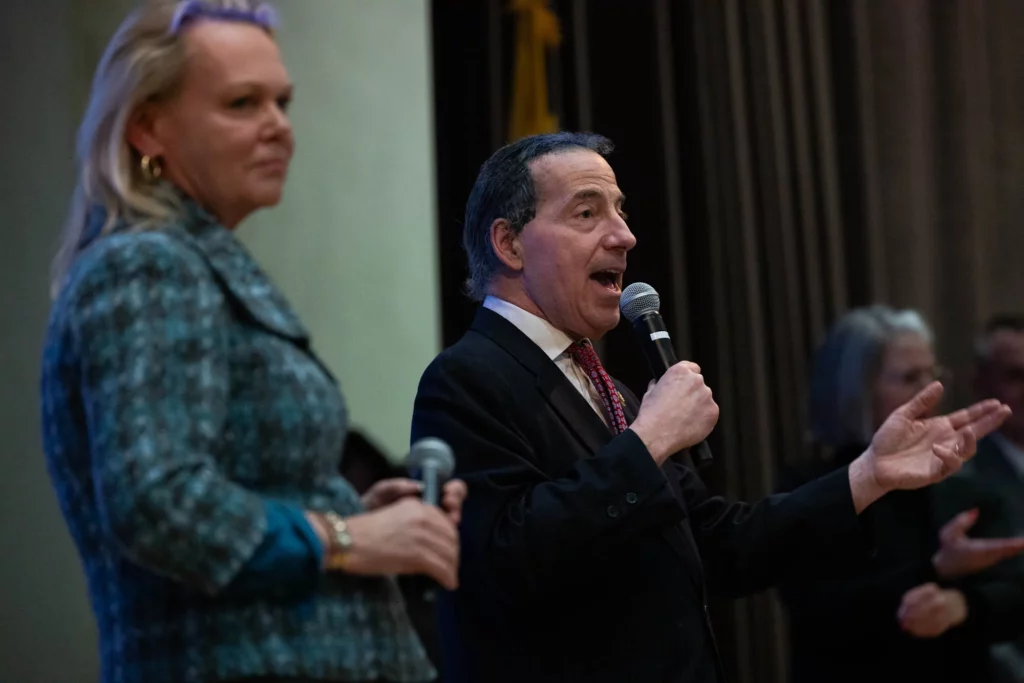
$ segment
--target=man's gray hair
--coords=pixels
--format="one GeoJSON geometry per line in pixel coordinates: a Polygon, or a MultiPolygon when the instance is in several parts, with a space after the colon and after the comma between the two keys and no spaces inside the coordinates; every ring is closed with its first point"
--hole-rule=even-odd
{"type": "Polygon", "coordinates": [[[880,370],[885,347],[897,335],[909,333],[917,334],[930,344],[933,338],[932,331],[920,313],[914,310],[896,310],[888,306],[877,305],[850,310],[834,323],[815,357],[812,372],[809,401],[810,426],[813,437],[821,443],[835,447],[869,443],[874,431],[872,385],[880,370]]]}
{"type": "Polygon", "coordinates": [[[606,157],[613,149],[612,142],[602,136],[591,133],[558,132],[527,137],[505,146],[494,153],[482,166],[467,202],[463,232],[463,246],[468,258],[469,274],[465,288],[470,298],[479,301],[486,296],[489,284],[502,266],[491,245],[490,229],[494,221],[500,218],[508,220],[513,231],[517,233],[535,217],[537,197],[530,167],[531,162],[544,156],[576,149],[589,150],[606,157]]]}

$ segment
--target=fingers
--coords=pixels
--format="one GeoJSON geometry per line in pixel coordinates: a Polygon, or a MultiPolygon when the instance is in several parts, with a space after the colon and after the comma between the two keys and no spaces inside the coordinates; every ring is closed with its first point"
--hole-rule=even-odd
{"type": "Polygon", "coordinates": [[[666,378],[671,374],[677,380],[688,380],[692,386],[700,386],[706,388],[709,393],[711,389],[705,384],[701,369],[697,364],[687,361],[680,361],[670,368],[666,374],[666,378]]]}
{"type": "Polygon", "coordinates": [[[963,623],[968,614],[968,606],[963,593],[955,589],[940,589],[936,586],[905,611],[901,611],[900,625],[905,630],[915,636],[925,638],[933,638],[941,635],[951,628],[963,623]]]}
{"type": "Polygon", "coordinates": [[[466,483],[460,480],[451,480],[444,486],[443,506],[449,517],[456,526],[461,522],[461,512],[463,503],[468,493],[466,483]]]}
{"type": "Polygon", "coordinates": [[[954,429],[958,429],[978,420],[991,413],[998,410],[1002,405],[998,400],[990,399],[970,405],[966,408],[951,413],[948,418],[954,429]]]}
{"type": "Polygon", "coordinates": [[[960,447],[956,454],[965,462],[973,458],[977,451],[977,439],[973,427],[969,425],[962,429],[960,433],[961,440],[959,445],[960,447]]]}
{"type": "Polygon", "coordinates": [[[435,507],[424,504],[425,511],[422,513],[421,524],[431,542],[435,544],[443,544],[458,545],[458,531],[446,513],[435,507]]]}
{"type": "Polygon", "coordinates": [[[402,498],[419,494],[423,488],[419,482],[406,478],[392,478],[376,482],[361,498],[364,507],[368,512],[390,504],[402,498]]]}
{"type": "Polygon", "coordinates": [[[458,588],[458,560],[456,551],[454,559],[440,555],[431,551],[424,551],[420,558],[420,570],[434,579],[448,590],[453,591],[458,588]]]}
{"type": "Polygon", "coordinates": [[[429,574],[448,589],[453,591],[457,586],[459,551],[458,535],[454,526],[438,508],[427,507],[422,519],[422,527],[417,539],[420,546],[418,556],[423,571],[429,574]]]}
{"type": "Polygon", "coordinates": [[[914,420],[925,416],[931,412],[939,403],[943,394],[943,387],[941,383],[936,381],[931,383],[923,389],[913,398],[895,411],[904,417],[914,420]]]}
{"type": "Polygon", "coordinates": [[[347,518],[349,529],[355,542],[344,571],[360,575],[416,574],[427,573],[450,590],[456,588],[459,557],[459,543],[457,529],[444,512],[413,497],[406,497],[373,512],[347,518]]]}
{"type": "Polygon", "coordinates": [[[373,486],[383,504],[386,504],[407,496],[416,495],[420,494],[423,487],[421,482],[406,478],[392,478],[379,481],[373,486]]]}
{"type": "Polygon", "coordinates": [[[931,600],[937,594],[940,589],[936,583],[930,582],[916,587],[908,591],[903,596],[899,610],[898,616],[901,620],[905,618],[907,614],[910,610],[931,600]]]}
{"type": "Polygon", "coordinates": [[[975,438],[983,438],[998,429],[1012,413],[1010,408],[997,402],[997,406],[993,409],[983,413],[972,419],[969,425],[973,431],[975,438]]]}
{"type": "Polygon", "coordinates": [[[458,479],[454,479],[447,482],[444,487],[444,497],[445,507],[460,507],[468,494],[468,488],[464,481],[458,479]]]}
{"type": "Polygon", "coordinates": [[[938,480],[943,479],[956,472],[962,467],[963,461],[959,449],[959,444],[955,444],[951,446],[947,444],[932,444],[932,453],[941,461],[941,472],[939,473],[938,480]]]}
{"type": "Polygon", "coordinates": [[[986,539],[971,539],[969,552],[976,557],[974,566],[978,567],[977,571],[987,568],[1003,560],[1019,554],[1024,550],[1024,538],[1016,538],[986,539]]]}
{"type": "Polygon", "coordinates": [[[929,599],[927,603],[920,605],[909,611],[900,623],[903,629],[913,635],[920,638],[930,638],[938,636],[946,630],[945,608],[939,595],[929,599]]]}
{"type": "Polygon", "coordinates": [[[940,531],[940,539],[943,544],[949,544],[965,536],[968,529],[977,521],[978,515],[978,509],[972,509],[960,513],[942,527],[940,531]]]}
{"type": "Polygon", "coordinates": [[[977,444],[972,426],[968,425],[960,430],[958,438],[952,442],[943,444],[934,444],[932,451],[942,462],[942,469],[940,476],[945,477],[959,470],[965,462],[971,459],[976,454],[977,444]]]}
{"type": "Polygon", "coordinates": [[[646,391],[641,399],[641,404],[645,403],[652,392],[655,389],[656,383],[653,379],[648,384],[646,391]]]}
{"type": "Polygon", "coordinates": [[[940,634],[947,628],[948,624],[945,618],[946,607],[942,590],[935,583],[928,583],[913,589],[905,594],[897,614],[898,620],[902,629],[918,637],[933,637],[940,634]]]}

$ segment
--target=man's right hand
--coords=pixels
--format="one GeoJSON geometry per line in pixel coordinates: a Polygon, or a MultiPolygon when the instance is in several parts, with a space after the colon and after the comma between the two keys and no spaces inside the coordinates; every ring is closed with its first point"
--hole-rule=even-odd
{"type": "Polygon", "coordinates": [[[644,443],[655,460],[660,466],[670,455],[700,443],[711,433],[718,421],[719,409],[696,364],[685,360],[671,367],[658,382],[653,384],[644,395],[639,412],[631,427],[644,443]]]}
{"type": "Polygon", "coordinates": [[[452,518],[439,508],[427,504],[417,498],[408,497],[370,512],[345,518],[353,545],[346,555],[344,572],[361,575],[427,574],[449,590],[455,590],[458,585],[459,545],[458,532],[452,518]]]}
{"type": "Polygon", "coordinates": [[[944,525],[939,534],[941,546],[932,558],[932,562],[938,576],[945,580],[951,580],[981,571],[1024,551],[1024,537],[1010,538],[973,538],[967,535],[967,531],[978,520],[978,509],[963,511],[944,525]]]}

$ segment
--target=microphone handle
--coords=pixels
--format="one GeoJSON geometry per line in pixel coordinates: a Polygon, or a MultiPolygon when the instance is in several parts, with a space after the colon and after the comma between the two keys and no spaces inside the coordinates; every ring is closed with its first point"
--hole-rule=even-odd
{"type": "MultiPolygon", "coordinates": [[[[660,313],[653,312],[641,315],[634,320],[633,326],[640,340],[652,374],[657,382],[670,367],[678,362],[670,337],[660,313]]],[[[695,465],[698,469],[712,462],[712,455],[706,441],[702,441],[688,449],[695,465]]]]}
{"type": "Polygon", "coordinates": [[[423,488],[422,499],[428,504],[437,507],[441,505],[441,485],[437,462],[432,458],[427,458],[423,463],[421,475],[421,480],[423,484],[423,488]]]}
{"type": "MultiPolygon", "coordinates": [[[[441,488],[442,484],[437,461],[432,458],[426,458],[423,462],[420,474],[420,479],[423,485],[422,500],[429,505],[441,508],[442,504],[441,488]]],[[[421,590],[423,600],[428,603],[436,603],[438,592],[442,587],[432,578],[426,575],[417,577],[421,590]]]]}

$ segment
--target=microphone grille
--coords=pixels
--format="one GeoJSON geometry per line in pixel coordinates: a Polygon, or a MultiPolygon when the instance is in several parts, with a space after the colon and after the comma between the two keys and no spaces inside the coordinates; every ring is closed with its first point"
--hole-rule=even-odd
{"type": "Polygon", "coordinates": [[[656,290],[646,283],[636,282],[628,286],[623,290],[619,304],[622,315],[631,323],[644,314],[660,311],[660,298],[656,290]]]}
{"type": "Polygon", "coordinates": [[[425,437],[418,440],[412,445],[407,461],[407,467],[411,470],[421,469],[427,461],[432,461],[440,477],[446,479],[452,475],[455,465],[455,461],[452,449],[445,441],[434,437],[425,437]]]}

